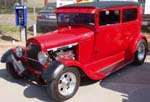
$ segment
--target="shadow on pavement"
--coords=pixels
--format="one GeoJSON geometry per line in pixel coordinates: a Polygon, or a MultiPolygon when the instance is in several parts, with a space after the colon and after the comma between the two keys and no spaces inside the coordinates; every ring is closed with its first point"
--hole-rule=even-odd
{"type": "Polygon", "coordinates": [[[0,37],[2,38],[0,39],[8,41],[13,41],[13,40],[18,42],[19,40],[13,38],[9,36],[4,35],[0,37]]]}
{"type": "MultiPolygon", "coordinates": [[[[129,65],[125,68],[112,74],[100,82],[100,86],[104,88],[119,92],[123,98],[122,101],[123,102],[150,102],[150,63],[144,63],[143,65],[139,66],[129,65]]],[[[6,70],[1,68],[0,73],[0,78],[1,78],[13,83],[16,83],[24,87],[25,87],[23,94],[25,97],[30,98],[36,98],[40,100],[42,101],[40,102],[53,102],[46,92],[46,90],[45,86],[38,85],[24,79],[20,79],[18,80],[14,79],[8,74],[6,70]]],[[[83,78],[81,81],[81,85],[79,86],[83,86],[93,84],[97,82],[98,81],[93,81],[87,78],[83,78]]]]}
{"type": "Polygon", "coordinates": [[[100,82],[100,86],[103,86],[101,87],[106,88],[121,93],[122,98],[123,96],[122,102],[150,102],[150,63],[144,63],[143,65],[139,66],[129,65],[125,68],[119,71],[118,71],[111,75],[106,78],[100,82]]]}
{"type": "Polygon", "coordinates": [[[97,81],[93,80],[88,78],[89,77],[82,77],[80,83],[80,87],[90,85],[95,83],[99,81],[97,81]]]}
{"type": "MultiPolygon", "coordinates": [[[[49,96],[47,93],[46,88],[45,86],[39,85],[25,79],[16,79],[12,78],[6,70],[7,69],[2,68],[4,69],[1,68],[0,73],[0,78],[1,78],[8,81],[9,82],[18,84],[24,87],[25,87],[23,94],[25,97],[30,98],[36,98],[42,101],[43,102],[54,102],[49,96]]],[[[89,78],[85,77],[83,79],[82,77],[81,83],[80,87],[81,85],[81,87],[87,85],[93,84],[97,82],[97,81],[90,80],[89,78]]]]}
{"type": "Polygon", "coordinates": [[[26,80],[22,79],[16,79],[12,78],[6,70],[7,69],[1,69],[0,72],[0,78],[4,79],[10,82],[20,84],[18,85],[25,86],[32,84],[26,80]]]}
{"type": "Polygon", "coordinates": [[[56,102],[52,100],[47,93],[46,88],[43,86],[33,84],[29,86],[24,90],[24,96],[28,98],[36,98],[42,101],[43,102],[56,102]]]}
{"type": "Polygon", "coordinates": [[[8,81],[12,83],[15,83],[20,85],[24,87],[26,87],[23,93],[25,97],[30,98],[36,98],[42,101],[43,102],[55,102],[51,100],[48,95],[46,91],[45,86],[39,85],[25,79],[16,79],[12,78],[6,70],[7,69],[1,69],[0,72],[0,78],[1,78],[8,81]]]}

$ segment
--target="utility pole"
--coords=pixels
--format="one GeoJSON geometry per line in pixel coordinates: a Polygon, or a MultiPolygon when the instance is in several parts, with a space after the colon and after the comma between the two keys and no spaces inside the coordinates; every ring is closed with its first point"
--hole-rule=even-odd
{"type": "MultiPolygon", "coordinates": [[[[37,31],[36,20],[36,12],[35,5],[33,5],[33,10],[34,18],[33,31],[35,37],[37,35],[37,31]]],[[[35,0],[34,0],[34,4],[35,2],[35,0]]]]}
{"type": "Polygon", "coordinates": [[[24,0],[21,0],[21,5],[24,5],[24,0]]]}
{"type": "MultiPolygon", "coordinates": [[[[27,27],[23,25],[20,25],[20,38],[22,42],[25,42],[27,39],[27,27]]],[[[21,5],[24,5],[24,0],[21,0],[21,5]]]]}

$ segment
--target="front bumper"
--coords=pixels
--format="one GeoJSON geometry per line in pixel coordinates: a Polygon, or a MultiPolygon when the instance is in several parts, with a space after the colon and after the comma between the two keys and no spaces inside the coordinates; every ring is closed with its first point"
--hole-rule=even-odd
{"type": "Polygon", "coordinates": [[[28,58],[22,58],[20,59],[16,57],[12,49],[10,50],[8,50],[2,57],[1,62],[6,63],[12,63],[13,66],[17,73],[22,76],[30,80],[34,81],[38,81],[39,79],[44,80],[52,81],[53,80],[65,69],[63,68],[66,68],[65,64],[61,62],[57,61],[52,62],[52,63],[47,65],[47,67],[45,66],[44,68],[44,66],[42,67],[42,71],[36,70],[34,65],[34,67],[30,67],[29,64],[29,60],[32,60],[28,58]],[[44,71],[43,68],[45,69],[44,71]]]}
{"type": "Polygon", "coordinates": [[[41,78],[42,73],[30,67],[28,67],[27,62],[21,62],[21,60],[17,60],[17,59],[13,54],[10,56],[11,60],[12,65],[13,63],[14,68],[17,72],[19,75],[24,76],[24,78],[31,80],[36,81],[41,78]]]}
{"type": "Polygon", "coordinates": [[[39,76],[43,73],[31,67],[29,67],[28,63],[30,63],[26,61],[26,58],[24,58],[20,59],[15,56],[13,49],[11,49],[9,50],[5,53],[3,55],[1,59],[1,62],[4,63],[12,63],[13,66],[16,71],[19,75],[22,75],[26,77],[27,75],[27,77],[32,75],[29,74],[34,74],[34,75],[39,76]],[[28,74],[26,74],[27,72],[28,74]]]}
{"type": "Polygon", "coordinates": [[[17,60],[13,54],[12,55],[11,53],[10,58],[12,61],[11,63],[13,64],[14,68],[20,76],[25,70],[25,68],[20,60],[17,60]]]}
{"type": "Polygon", "coordinates": [[[4,63],[12,63],[14,68],[17,72],[17,73],[21,75],[22,73],[25,69],[23,65],[20,60],[17,60],[14,54],[14,53],[13,49],[8,50],[5,54],[4,53],[1,59],[1,62],[4,63]]]}

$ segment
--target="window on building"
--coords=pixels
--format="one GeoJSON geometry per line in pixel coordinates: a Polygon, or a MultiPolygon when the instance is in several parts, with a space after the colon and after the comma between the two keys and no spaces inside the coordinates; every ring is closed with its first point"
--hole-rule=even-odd
{"type": "Polygon", "coordinates": [[[99,25],[104,25],[115,24],[120,23],[120,11],[118,10],[107,10],[105,11],[101,11],[99,14],[99,25]]]}

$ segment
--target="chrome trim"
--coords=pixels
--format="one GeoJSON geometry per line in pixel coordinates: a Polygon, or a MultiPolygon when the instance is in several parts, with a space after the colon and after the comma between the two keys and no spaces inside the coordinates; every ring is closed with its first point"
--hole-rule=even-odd
{"type": "Polygon", "coordinates": [[[22,57],[29,60],[31,60],[37,62],[38,62],[40,61],[27,57],[22,57]]]}
{"type": "Polygon", "coordinates": [[[15,57],[13,56],[15,55],[11,55],[11,56],[13,63],[12,63],[15,69],[18,73],[18,74],[22,75],[21,74],[25,69],[21,62],[22,61],[17,61],[15,57]]]}
{"type": "Polygon", "coordinates": [[[70,48],[74,46],[78,45],[78,43],[72,43],[74,44],[70,44],[62,46],[51,48],[46,50],[48,51],[53,50],[53,51],[57,51],[59,49],[66,47],[70,48]]]}
{"type": "Polygon", "coordinates": [[[72,94],[74,91],[76,87],[77,83],[77,79],[74,73],[70,72],[67,72],[62,75],[61,76],[59,79],[58,88],[59,93],[64,96],[68,96],[72,94]]]}
{"type": "Polygon", "coordinates": [[[107,69],[108,69],[117,64],[125,60],[124,58],[123,58],[119,60],[103,68],[98,71],[98,72],[102,72],[107,69]]]}

